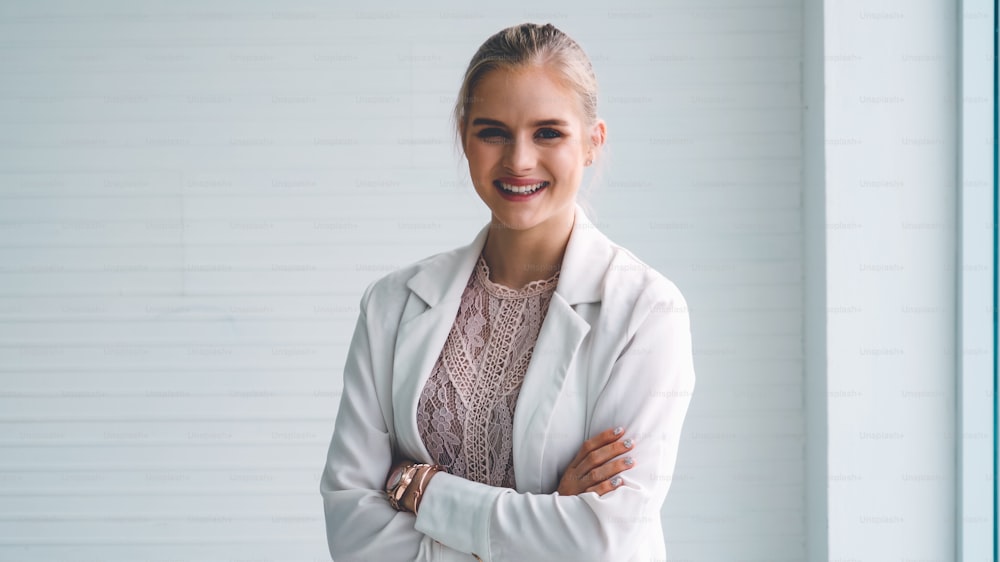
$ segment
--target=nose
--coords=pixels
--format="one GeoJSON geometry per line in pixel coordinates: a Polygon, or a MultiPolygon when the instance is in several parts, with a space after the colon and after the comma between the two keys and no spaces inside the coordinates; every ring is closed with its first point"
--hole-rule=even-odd
{"type": "Polygon", "coordinates": [[[513,173],[525,172],[534,169],[537,158],[536,148],[530,140],[525,141],[516,136],[505,146],[504,155],[504,166],[513,173]]]}

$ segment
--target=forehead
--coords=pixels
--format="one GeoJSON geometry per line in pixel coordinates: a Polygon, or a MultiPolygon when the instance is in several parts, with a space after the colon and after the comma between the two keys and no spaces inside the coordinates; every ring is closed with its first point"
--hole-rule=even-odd
{"type": "Polygon", "coordinates": [[[469,110],[472,117],[489,117],[511,123],[521,120],[560,118],[567,121],[581,121],[582,107],[577,95],[563,83],[555,72],[541,67],[529,67],[515,70],[494,70],[483,76],[473,91],[469,110]]]}

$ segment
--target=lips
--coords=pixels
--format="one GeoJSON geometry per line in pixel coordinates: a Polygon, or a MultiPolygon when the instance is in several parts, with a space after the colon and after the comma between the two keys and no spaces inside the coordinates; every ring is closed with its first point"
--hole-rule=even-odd
{"type": "Polygon", "coordinates": [[[514,186],[523,186],[534,185],[546,181],[539,178],[525,178],[511,177],[503,177],[497,178],[497,181],[514,186]]]}
{"type": "Polygon", "coordinates": [[[511,182],[504,178],[493,182],[495,186],[503,193],[515,195],[529,195],[541,190],[548,186],[549,182],[542,180],[518,180],[511,182]]]}

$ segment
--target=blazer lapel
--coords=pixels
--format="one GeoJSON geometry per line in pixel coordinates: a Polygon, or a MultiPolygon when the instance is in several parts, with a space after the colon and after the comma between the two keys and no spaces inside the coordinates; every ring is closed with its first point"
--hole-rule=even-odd
{"type": "Polygon", "coordinates": [[[540,493],[543,487],[542,452],[545,447],[550,418],[572,361],[583,339],[590,329],[589,324],[579,316],[558,292],[553,295],[538,335],[516,404],[513,423],[513,448],[515,480],[518,491],[540,493]]]}
{"type": "Polygon", "coordinates": [[[419,271],[405,283],[411,292],[404,309],[397,332],[393,362],[392,396],[397,445],[404,454],[414,460],[427,463],[433,462],[420,437],[416,424],[416,411],[421,391],[442,349],[456,318],[464,289],[486,240],[489,228],[487,223],[469,245],[426,259],[419,271]]]}
{"type": "Polygon", "coordinates": [[[560,268],[560,278],[539,332],[516,405],[513,424],[514,467],[518,492],[542,493],[548,486],[542,466],[548,431],[551,427],[553,410],[571,366],[584,339],[590,330],[590,324],[574,309],[581,304],[600,302],[603,277],[612,257],[610,242],[597,229],[577,203],[575,221],[560,268]]]}

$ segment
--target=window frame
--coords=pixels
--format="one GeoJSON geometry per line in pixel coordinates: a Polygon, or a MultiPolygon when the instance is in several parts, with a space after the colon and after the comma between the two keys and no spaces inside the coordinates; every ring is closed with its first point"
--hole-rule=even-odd
{"type": "Polygon", "coordinates": [[[962,0],[959,13],[960,33],[958,102],[960,130],[959,135],[958,275],[957,386],[957,476],[956,559],[965,561],[998,560],[998,556],[997,473],[1000,451],[997,432],[998,332],[997,328],[998,266],[997,83],[997,0],[962,0]]]}

